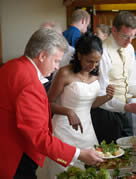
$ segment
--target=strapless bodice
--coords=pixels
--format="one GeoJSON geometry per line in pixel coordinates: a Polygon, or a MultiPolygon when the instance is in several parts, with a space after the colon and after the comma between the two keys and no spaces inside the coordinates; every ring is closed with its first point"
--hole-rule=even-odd
{"type": "Polygon", "coordinates": [[[98,97],[100,88],[98,80],[95,81],[89,84],[81,82],[73,82],[65,87],[64,90],[64,91],[60,98],[60,103],[64,106],[72,109],[76,111],[83,110],[89,108],[90,111],[90,109],[92,104],[96,97],[97,95],[98,97]]]}

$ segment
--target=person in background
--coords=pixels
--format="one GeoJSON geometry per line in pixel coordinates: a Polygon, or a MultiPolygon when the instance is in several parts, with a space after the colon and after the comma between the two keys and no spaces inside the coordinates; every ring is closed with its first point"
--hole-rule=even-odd
{"type": "Polygon", "coordinates": [[[68,29],[63,32],[64,37],[66,38],[70,46],[75,47],[75,43],[79,38],[81,34],[81,33],[85,33],[87,30],[87,28],[90,23],[90,16],[88,12],[84,10],[80,9],[78,9],[74,11],[72,15],[71,25],[68,28],[68,29]]]}
{"type": "Polygon", "coordinates": [[[50,107],[45,90],[40,80],[43,77],[49,76],[53,71],[57,69],[64,53],[67,49],[68,45],[64,37],[55,31],[50,29],[38,29],[31,37],[26,45],[24,55],[16,59],[11,60],[4,64],[0,69],[0,107],[0,118],[1,122],[0,129],[0,146],[2,146],[0,150],[0,178],[5,179],[36,179],[36,170],[38,165],[43,166],[44,160],[47,156],[64,167],[74,163],[78,159],[90,165],[93,165],[103,161],[101,157],[97,153],[91,149],[80,149],[62,142],[61,140],[52,135],[52,127],[50,107]]]}
{"type": "MultiPolygon", "coordinates": [[[[99,92],[100,88],[98,80],[99,71],[98,66],[103,51],[102,46],[102,42],[97,36],[93,36],[88,33],[84,33],[77,41],[75,47],[75,52],[72,60],[69,65],[63,67],[59,69],[50,88],[48,93],[48,97],[50,102],[52,111],[54,114],[52,119],[54,132],[54,135],[59,138],[64,142],[76,147],[84,149],[94,147],[94,145],[99,145],[90,119],[90,110],[91,106],[96,107],[111,99],[114,93],[114,88],[110,85],[106,88],[107,94],[103,96],[99,96],[99,92]]],[[[54,179],[55,175],[65,170],[64,167],[59,166],[54,162],[47,158],[45,161],[47,164],[43,169],[44,176],[49,179],[54,179]]],[[[74,165],[83,169],[84,169],[84,162],[76,161],[74,165]]]]}
{"type": "MultiPolygon", "coordinates": [[[[72,57],[74,52],[74,48],[73,47],[69,45],[68,48],[68,49],[63,56],[61,61],[59,65],[59,68],[68,64],[69,64],[70,61],[72,57]]],[[[56,31],[62,35],[62,30],[60,26],[54,22],[45,22],[39,27],[42,28],[52,29],[56,31]]],[[[41,81],[45,88],[45,89],[47,93],[51,85],[51,83],[57,71],[57,70],[54,72],[48,77],[41,79],[41,81]]]]}
{"type": "Polygon", "coordinates": [[[56,30],[58,33],[62,34],[62,30],[61,26],[52,21],[47,21],[43,23],[40,25],[40,28],[44,28],[56,30]]]}
{"type": "Polygon", "coordinates": [[[122,11],[115,17],[113,21],[112,32],[110,36],[104,41],[103,46],[104,52],[102,56],[102,60],[100,62],[100,68],[101,72],[100,75],[101,95],[105,94],[105,89],[107,84],[111,83],[115,88],[115,94],[113,98],[108,102],[104,104],[100,107],[91,111],[93,124],[95,129],[95,131],[99,141],[106,140],[109,144],[113,140],[115,140],[120,137],[129,136],[133,135],[133,130],[131,113],[126,113],[124,108],[127,103],[131,101],[136,95],[136,69],[135,71],[136,63],[134,53],[134,49],[131,42],[135,35],[136,31],[136,20],[133,14],[127,11],[122,11]]]}
{"type": "Polygon", "coordinates": [[[97,25],[95,29],[95,33],[94,34],[98,36],[102,41],[104,40],[110,35],[111,31],[109,26],[105,24],[101,24],[97,25]]]}
{"type": "Polygon", "coordinates": [[[53,80],[57,72],[60,68],[69,64],[73,57],[75,51],[75,47],[74,49],[73,47],[69,45],[67,52],[63,55],[62,59],[59,65],[59,69],[54,72],[53,75],[53,79],[51,80],[53,80]]]}

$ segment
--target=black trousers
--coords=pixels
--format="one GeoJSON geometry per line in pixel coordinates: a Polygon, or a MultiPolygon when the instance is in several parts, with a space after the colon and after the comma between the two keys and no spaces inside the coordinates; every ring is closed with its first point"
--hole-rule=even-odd
{"type": "Polygon", "coordinates": [[[15,175],[14,178],[15,179],[37,179],[36,174],[36,170],[38,166],[37,164],[24,153],[23,154],[23,155],[20,162],[15,175]]]}
{"type": "Polygon", "coordinates": [[[117,138],[124,137],[133,135],[132,118],[132,117],[131,113],[124,113],[112,112],[99,108],[95,108],[97,109],[92,109],[91,112],[92,120],[94,128],[97,138],[100,144],[104,139],[108,143],[112,142],[112,140],[115,142],[117,138]]]}

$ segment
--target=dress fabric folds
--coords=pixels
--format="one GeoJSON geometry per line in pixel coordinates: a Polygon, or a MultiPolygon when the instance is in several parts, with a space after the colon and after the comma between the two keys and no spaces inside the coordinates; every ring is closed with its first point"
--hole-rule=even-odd
{"type": "MultiPolygon", "coordinates": [[[[91,106],[95,99],[99,94],[100,86],[99,87],[99,82],[97,80],[89,84],[82,82],[73,82],[65,87],[63,92],[60,97],[59,102],[62,105],[73,110],[78,116],[79,117],[83,127],[83,132],[82,134],[79,127],[78,131],[74,130],[69,124],[69,122],[67,116],[61,115],[54,115],[52,120],[54,132],[54,135],[59,138],[64,142],[77,147],[81,149],[90,148],[94,146],[94,145],[98,145],[98,141],[96,137],[94,129],[92,123],[90,113],[91,106]]],[[[46,178],[50,179],[54,179],[54,176],[67,169],[65,168],[48,158],[46,158],[44,168],[41,170],[46,178]]],[[[82,161],[77,160],[73,165],[81,168],[84,168],[84,163],[80,162],[82,161]]]]}

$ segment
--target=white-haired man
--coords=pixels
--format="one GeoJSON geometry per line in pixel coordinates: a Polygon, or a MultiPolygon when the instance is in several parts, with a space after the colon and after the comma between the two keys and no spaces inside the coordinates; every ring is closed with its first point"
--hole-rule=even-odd
{"type": "Polygon", "coordinates": [[[47,156],[61,165],[66,166],[73,163],[77,158],[87,164],[95,164],[103,161],[101,157],[93,150],[90,149],[86,150],[79,149],[64,143],[52,135],[52,128],[50,108],[45,90],[40,80],[42,76],[49,76],[53,71],[57,69],[64,53],[68,46],[67,42],[62,35],[50,29],[40,29],[34,33],[28,42],[25,49],[24,55],[19,58],[11,60],[3,65],[0,70],[0,100],[0,118],[1,122],[0,133],[0,145],[2,146],[0,150],[0,178],[5,179],[36,179],[36,170],[38,165],[43,166],[45,156],[47,156]]]}

